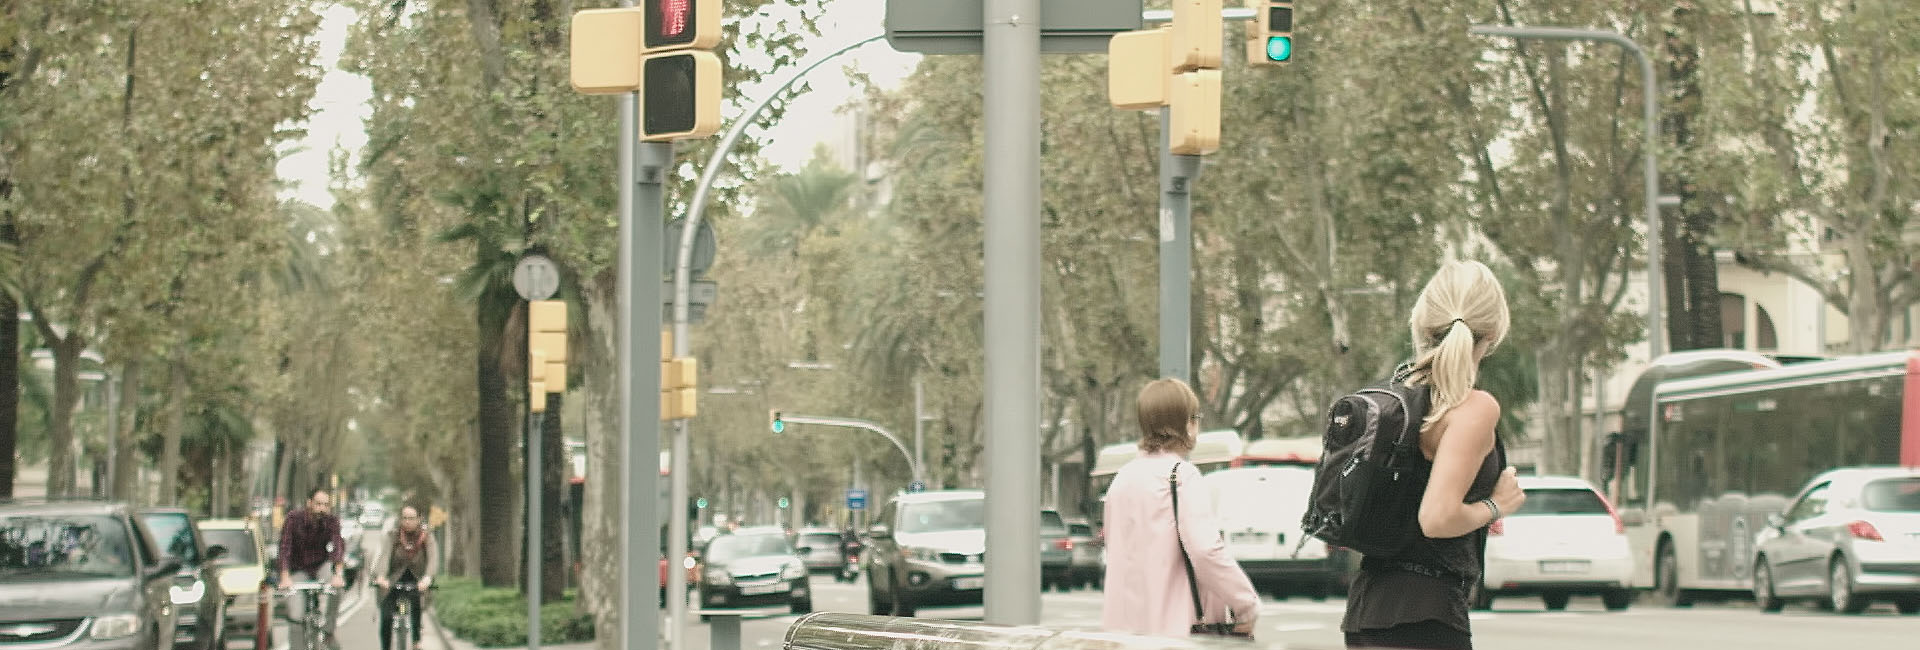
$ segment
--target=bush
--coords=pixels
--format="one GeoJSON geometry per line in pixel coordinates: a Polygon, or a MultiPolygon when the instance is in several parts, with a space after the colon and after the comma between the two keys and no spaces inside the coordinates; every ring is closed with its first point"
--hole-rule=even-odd
{"type": "MultiPolygon", "coordinates": [[[[525,647],[527,640],[526,617],[527,602],[516,589],[483,587],[477,578],[449,577],[439,580],[432,607],[437,621],[455,636],[481,647],[525,647]]],[[[541,614],[543,643],[571,643],[591,640],[595,637],[592,616],[576,611],[573,592],[568,592],[561,601],[542,603],[541,614]]]]}

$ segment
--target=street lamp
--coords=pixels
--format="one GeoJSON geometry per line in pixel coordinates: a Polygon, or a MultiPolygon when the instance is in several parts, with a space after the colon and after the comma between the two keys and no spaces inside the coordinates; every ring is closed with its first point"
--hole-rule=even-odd
{"type": "Polygon", "coordinates": [[[1662,258],[1659,208],[1663,205],[1677,205],[1677,199],[1671,197],[1661,198],[1658,190],[1656,148],[1659,142],[1659,126],[1657,116],[1657,81],[1651,61],[1634,41],[1614,31],[1555,27],[1474,25],[1469,28],[1469,34],[1519,39],[1606,42],[1621,46],[1637,60],[1641,68],[1643,81],[1644,159],[1643,165],[1644,207],[1646,221],[1648,305],[1646,318],[1650,361],[1664,354],[1663,338],[1659,328],[1663,303],[1663,277],[1658,267],[1662,258]]]}

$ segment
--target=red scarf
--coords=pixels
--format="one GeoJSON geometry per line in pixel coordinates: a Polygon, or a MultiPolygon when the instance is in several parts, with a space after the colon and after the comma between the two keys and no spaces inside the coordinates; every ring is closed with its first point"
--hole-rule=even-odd
{"type": "Polygon", "coordinates": [[[424,528],[418,528],[410,534],[403,530],[398,530],[395,539],[395,546],[398,552],[409,558],[415,555],[424,541],[426,532],[424,528]]]}

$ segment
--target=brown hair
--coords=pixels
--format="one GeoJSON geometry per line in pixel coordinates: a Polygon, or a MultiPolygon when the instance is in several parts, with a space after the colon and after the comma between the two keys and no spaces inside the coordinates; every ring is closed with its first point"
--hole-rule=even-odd
{"type": "Polygon", "coordinates": [[[1137,399],[1137,413],[1142,435],[1139,447],[1149,453],[1164,451],[1183,452],[1191,450],[1195,442],[1189,432],[1191,423],[1199,408],[1198,398],[1185,382],[1178,379],[1165,378],[1149,382],[1140,392],[1137,399]]]}

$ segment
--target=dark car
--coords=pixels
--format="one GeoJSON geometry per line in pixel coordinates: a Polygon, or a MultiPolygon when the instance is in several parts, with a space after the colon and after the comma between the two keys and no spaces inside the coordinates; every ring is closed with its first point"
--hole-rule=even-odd
{"type": "Polygon", "coordinates": [[[229,552],[224,546],[207,546],[193,518],[185,509],[164,507],[139,509],[140,519],[152,533],[157,547],[163,555],[180,563],[171,591],[177,619],[175,647],[199,650],[218,650],[224,647],[226,598],[219,581],[219,569],[214,561],[229,552]]]}
{"type": "Polygon", "coordinates": [[[1043,592],[1049,585],[1062,592],[1069,590],[1072,584],[1071,565],[1074,546],[1069,529],[1060,513],[1054,510],[1044,510],[1040,512],[1041,520],[1039,531],[1041,546],[1040,550],[1041,568],[1041,587],[1043,592]]]}
{"type": "Polygon", "coordinates": [[[175,628],[175,613],[169,592],[181,563],[160,552],[154,538],[129,506],[99,502],[62,502],[24,503],[0,501],[0,640],[0,646],[86,650],[161,650],[171,647],[175,628]]]}
{"type": "Polygon", "coordinates": [[[807,613],[813,611],[808,579],[809,573],[800,557],[806,549],[794,549],[785,531],[776,527],[746,528],[718,536],[708,543],[701,558],[702,570],[699,583],[699,604],[702,609],[753,607],[787,605],[793,613],[807,613]]]}

